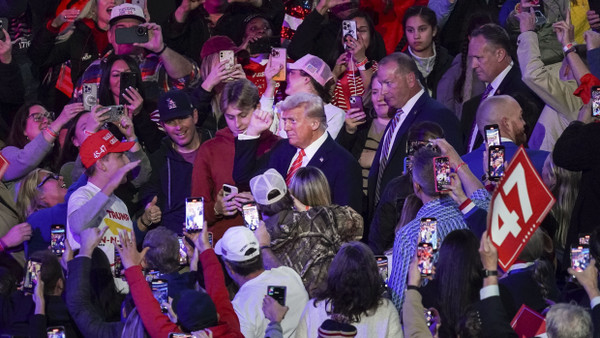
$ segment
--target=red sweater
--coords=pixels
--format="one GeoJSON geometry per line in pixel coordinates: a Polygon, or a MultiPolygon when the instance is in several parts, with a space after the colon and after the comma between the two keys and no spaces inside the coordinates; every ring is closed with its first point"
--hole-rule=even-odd
{"type": "MultiPolygon", "coordinates": [[[[203,268],[205,281],[206,291],[213,301],[220,317],[218,325],[203,330],[207,332],[212,332],[213,337],[243,338],[238,318],[229,299],[229,294],[225,285],[224,277],[221,266],[213,249],[207,249],[200,256],[200,261],[203,268]]],[[[138,312],[147,331],[154,338],[166,338],[170,332],[182,332],[176,324],[171,322],[167,315],[162,313],[158,301],[155,299],[149,286],[145,279],[140,264],[129,268],[125,271],[125,275],[138,312]]]]}
{"type": "MultiPolygon", "coordinates": [[[[235,151],[235,138],[229,128],[223,128],[217,132],[214,138],[203,143],[199,149],[193,166],[192,179],[191,196],[204,197],[204,215],[209,227],[209,231],[213,232],[213,243],[216,243],[223,235],[226,230],[230,227],[244,224],[243,219],[239,213],[232,217],[226,217],[217,219],[214,212],[214,207],[216,200],[216,196],[224,184],[235,185],[232,175],[235,151]]],[[[257,157],[268,151],[279,139],[279,138],[267,130],[261,134],[257,157]]],[[[239,192],[244,192],[240,187],[239,192]]]]}

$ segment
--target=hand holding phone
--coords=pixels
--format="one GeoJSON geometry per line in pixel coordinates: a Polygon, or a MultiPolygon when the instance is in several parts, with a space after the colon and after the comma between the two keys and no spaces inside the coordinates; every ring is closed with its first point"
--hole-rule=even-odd
{"type": "Polygon", "coordinates": [[[389,275],[388,268],[388,259],[386,256],[382,255],[376,255],[375,257],[377,265],[379,272],[380,275],[385,287],[389,286],[388,285],[388,279],[389,275]]]}
{"type": "Polygon", "coordinates": [[[23,283],[23,292],[33,294],[35,286],[37,284],[39,275],[41,268],[42,263],[39,261],[34,259],[30,259],[27,263],[23,283]]]}
{"type": "Polygon", "coordinates": [[[286,286],[268,286],[267,295],[270,296],[276,300],[280,305],[285,306],[286,296],[286,286]]]}
{"type": "Polygon", "coordinates": [[[273,78],[274,81],[279,81],[281,82],[286,80],[286,64],[287,50],[284,48],[272,48],[270,56],[270,62],[273,67],[279,67],[279,71],[273,78]]]}
{"type": "Polygon", "coordinates": [[[143,26],[131,26],[133,27],[116,28],[114,32],[115,36],[115,42],[118,44],[148,43],[149,39],[148,28],[143,26]]]}
{"type": "Polygon", "coordinates": [[[590,255],[588,246],[575,246],[571,248],[571,268],[576,271],[581,272],[586,269],[590,262],[590,255]]]}
{"type": "Polygon", "coordinates": [[[204,217],[204,199],[201,197],[190,197],[186,199],[186,223],[185,230],[190,233],[194,232],[198,232],[203,229],[204,217]]]}
{"type": "Polygon", "coordinates": [[[450,179],[451,169],[449,159],[448,157],[434,157],[433,160],[435,180],[435,187],[437,192],[443,192],[448,191],[451,183],[450,179]]]}
{"type": "Polygon", "coordinates": [[[356,21],[352,20],[344,20],[342,23],[342,42],[344,46],[345,50],[346,50],[350,49],[349,45],[349,41],[348,37],[351,37],[358,41],[356,21]]]}
{"type": "Polygon", "coordinates": [[[50,249],[54,254],[58,256],[62,256],[65,251],[65,240],[66,242],[65,225],[51,225],[51,240],[50,249]]]}
{"type": "Polygon", "coordinates": [[[434,259],[434,251],[431,245],[427,243],[419,243],[417,248],[418,266],[422,276],[429,276],[433,275],[434,259]]]}
{"type": "Polygon", "coordinates": [[[261,219],[257,207],[255,203],[254,203],[243,204],[242,211],[245,225],[251,230],[254,231],[258,228],[261,219]]]}
{"type": "Polygon", "coordinates": [[[595,117],[599,117],[600,115],[600,86],[593,86],[591,90],[592,111],[592,116],[595,117]]]}

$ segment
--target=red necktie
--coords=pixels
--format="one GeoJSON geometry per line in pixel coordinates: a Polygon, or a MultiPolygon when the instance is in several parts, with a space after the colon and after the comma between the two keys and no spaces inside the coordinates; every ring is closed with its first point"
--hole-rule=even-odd
{"type": "Polygon", "coordinates": [[[297,157],[290,168],[287,174],[286,179],[286,185],[289,186],[292,178],[295,174],[301,167],[302,165],[303,159],[305,155],[304,149],[301,149],[297,157]]]}

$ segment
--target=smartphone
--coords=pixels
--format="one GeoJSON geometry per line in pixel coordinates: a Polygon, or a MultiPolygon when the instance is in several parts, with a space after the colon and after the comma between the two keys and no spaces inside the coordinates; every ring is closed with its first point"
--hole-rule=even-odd
{"type": "Polygon", "coordinates": [[[93,107],[97,104],[98,99],[98,88],[97,84],[93,83],[84,83],[82,87],[83,95],[83,101],[84,109],[88,111],[91,111],[93,107]]]}
{"type": "Polygon", "coordinates": [[[490,124],[492,125],[487,125],[484,127],[486,143],[490,146],[501,145],[499,127],[497,124],[490,124]]]}
{"type": "Polygon", "coordinates": [[[27,263],[23,284],[23,292],[29,293],[33,294],[35,285],[37,284],[37,278],[41,268],[41,262],[33,259],[29,259],[27,263]]]}
{"type": "Polygon", "coordinates": [[[143,9],[145,9],[146,5],[145,0],[131,0],[131,4],[137,5],[138,6],[142,8],[143,9]]]}
{"type": "Polygon", "coordinates": [[[590,260],[589,247],[587,246],[577,246],[571,248],[571,268],[576,271],[580,272],[585,270],[589,264],[590,260]]]}
{"type": "Polygon", "coordinates": [[[120,75],[120,93],[119,102],[122,106],[130,103],[125,99],[124,94],[126,93],[126,89],[131,87],[135,89],[137,89],[137,81],[136,74],[132,72],[122,72],[120,75]]]}
{"type": "Polygon", "coordinates": [[[7,18],[6,17],[2,17],[1,19],[0,17],[0,40],[4,41],[5,40],[5,36],[3,31],[1,30],[3,29],[7,31],[8,33],[9,27],[9,22],[7,18]]]}
{"type": "MultiPolygon", "coordinates": [[[[600,1],[596,0],[590,0],[588,1],[590,10],[595,12],[595,13],[600,15],[600,1]]],[[[600,32],[600,28],[595,28],[594,31],[599,32],[600,32]]]]}
{"type": "Polygon", "coordinates": [[[428,327],[428,329],[432,325],[434,318],[432,311],[428,309],[424,309],[424,314],[426,323],[428,327]]]}
{"type": "Polygon", "coordinates": [[[429,276],[433,274],[433,265],[434,251],[432,247],[429,243],[419,243],[417,250],[418,264],[419,271],[420,271],[422,276],[429,276]]]}
{"type": "Polygon", "coordinates": [[[388,260],[387,256],[381,255],[375,255],[377,265],[379,273],[386,288],[388,285],[388,275],[389,277],[388,270],[388,260]]]}
{"type": "Polygon", "coordinates": [[[434,251],[438,249],[437,225],[437,219],[432,217],[428,217],[426,218],[421,218],[420,225],[419,239],[419,243],[426,243],[430,245],[434,251]]]}
{"type": "Polygon", "coordinates": [[[124,269],[120,255],[116,249],[116,245],[115,247],[114,264],[114,270],[113,274],[115,278],[120,278],[124,277],[124,274],[122,272],[124,269]]]}
{"type": "Polygon", "coordinates": [[[65,252],[65,241],[66,237],[65,230],[65,225],[51,225],[51,240],[50,249],[55,255],[60,256],[65,252]]]}
{"type": "Polygon", "coordinates": [[[114,122],[119,122],[123,116],[124,114],[124,106],[122,105],[113,105],[105,107],[110,109],[107,112],[102,115],[104,115],[108,116],[108,119],[105,121],[109,123],[114,122]]]}
{"type": "Polygon", "coordinates": [[[593,86],[591,90],[592,110],[592,116],[596,117],[600,116],[600,86],[593,86]]]}
{"type": "Polygon", "coordinates": [[[451,169],[448,157],[434,157],[433,160],[434,170],[436,183],[435,187],[437,192],[447,191],[449,190],[451,169]]]}
{"type": "Polygon", "coordinates": [[[238,188],[235,186],[227,184],[223,184],[224,197],[226,197],[230,195],[231,194],[237,194],[238,192],[238,188]]]}
{"type": "Polygon", "coordinates": [[[588,234],[580,234],[579,237],[579,245],[589,245],[590,235],[588,234]]]}
{"type": "Polygon", "coordinates": [[[537,10],[534,10],[535,19],[535,23],[538,27],[543,25],[547,22],[547,18],[545,16],[540,10],[536,9],[537,10]]]}
{"type": "Polygon", "coordinates": [[[149,36],[147,28],[142,26],[131,26],[133,27],[120,28],[116,28],[114,33],[115,35],[115,40],[117,44],[126,44],[141,43],[145,43],[149,41],[149,36]]]}
{"type": "Polygon", "coordinates": [[[348,51],[349,47],[347,37],[350,36],[357,40],[358,39],[357,35],[357,31],[356,22],[353,20],[344,20],[342,23],[342,37],[343,41],[342,42],[346,51],[347,49],[348,51]]]}
{"type": "Polygon", "coordinates": [[[213,245],[213,234],[212,232],[208,232],[208,240],[211,248],[215,247],[213,245]]]}
{"type": "Polygon", "coordinates": [[[185,241],[185,238],[183,237],[178,237],[179,247],[179,265],[186,265],[188,262],[188,257],[184,241],[185,241]]]}
{"type": "Polygon", "coordinates": [[[252,203],[247,203],[249,204],[244,204],[242,208],[244,221],[245,225],[251,230],[253,231],[257,229],[259,225],[260,219],[260,217],[256,204],[252,203]]]}
{"type": "Polygon", "coordinates": [[[168,281],[165,279],[154,279],[151,283],[151,289],[154,297],[159,303],[161,307],[161,312],[165,313],[169,310],[162,304],[168,303],[168,281]]]}
{"type": "Polygon", "coordinates": [[[1,152],[0,153],[0,178],[1,180],[3,176],[7,170],[10,164],[10,162],[3,156],[1,152]]]}
{"type": "Polygon", "coordinates": [[[47,338],[65,338],[66,336],[65,330],[64,326],[57,326],[53,327],[48,327],[47,330],[47,338]]]}
{"type": "Polygon", "coordinates": [[[286,294],[286,286],[268,286],[268,289],[267,294],[276,300],[280,305],[285,306],[286,294]]]}
{"type": "Polygon", "coordinates": [[[362,98],[361,96],[354,95],[349,97],[350,108],[357,108],[361,110],[359,111],[364,111],[363,103],[362,98]]]}
{"type": "Polygon", "coordinates": [[[406,156],[404,159],[403,166],[404,173],[407,174],[412,170],[412,163],[411,158],[410,156],[406,156]]]}
{"type": "Polygon", "coordinates": [[[204,221],[204,202],[203,197],[190,197],[186,199],[186,223],[185,230],[188,232],[198,232],[202,230],[204,221]]]}
{"type": "Polygon", "coordinates": [[[219,52],[219,62],[221,63],[225,62],[227,64],[226,68],[228,69],[234,66],[235,62],[234,61],[234,51],[232,50],[223,50],[219,52]]]}
{"type": "Polygon", "coordinates": [[[286,48],[272,48],[271,51],[270,57],[272,65],[282,65],[281,70],[272,78],[276,81],[286,81],[287,53],[286,48]]]}
{"type": "Polygon", "coordinates": [[[169,332],[168,338],[192,338],[195,337],[191,334],[183,333],[179,333],[171,332],[170,334],[169,332]]]}
{"type": "Polygon", "coordinates": [[[488,176],[490,181],[497,181],[501,179],[504,175],[505,167],[505,146],[490,146],[488,152],[489,165],[488,172],[488,176]]]}

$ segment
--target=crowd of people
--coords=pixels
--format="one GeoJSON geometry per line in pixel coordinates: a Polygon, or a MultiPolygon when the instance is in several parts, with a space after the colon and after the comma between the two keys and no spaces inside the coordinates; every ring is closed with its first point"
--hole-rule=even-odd
{"type": "Polygon", "coordinates": [[[75,0],[26,1],[0,0],[0,336],[16,337],[518,337],[523,333],[510,322],[524,307],[544,318],[547,337],[600,337],[600,266],[599,191],[600,89],[600,8],[597,1],[477,0],[382,1],[362,0],[75,0]],[[498,244],[491,238],[488,213],[493,196],[520,147],[556,201],[507,270],[499,267],[498,244]]]}

